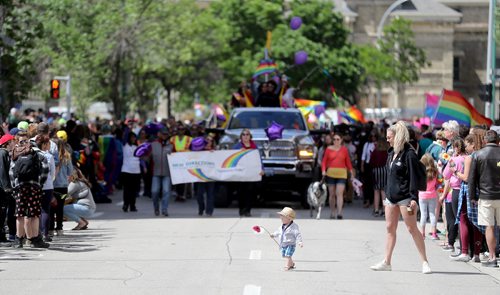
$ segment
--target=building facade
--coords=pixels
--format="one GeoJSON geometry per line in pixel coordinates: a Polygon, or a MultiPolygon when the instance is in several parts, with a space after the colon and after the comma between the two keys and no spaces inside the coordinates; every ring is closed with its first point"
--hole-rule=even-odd
{"type": "MultiPolygon", "coordinates": [[[[385,85],[381,94],[377,95],[375,89],[371,89],[362,95],[359,103],[361,107],[367,110],[382,107],[401,110],[400,116],[407,117],[414,115],[422,115],[425,105],[425,93],[440,94],[443,88],[458,90],[480,111],[484,112],[484,104],[479,98],[480,87],[486,80],[488,22],[489,0],[409,0],[393,11],[385,23],[388,24],[392,18],[399,16],[411,20],[417,46],[421,47],[425,51],[427,58],[431,65],[422,69],[419,81],[411,85],[405,86],[403,98],[399,98],[396,89],[396,85],[385,85]]],[[[350,28],[352,32],[352,42],[360,44],[375,43],[377,39],[377,28],[385,12],[395,0],[334,0],[337,10],[343,14],[345,22],[350,28]]],[[[498,115],[498,102],[496,107],[498,115]]]]}

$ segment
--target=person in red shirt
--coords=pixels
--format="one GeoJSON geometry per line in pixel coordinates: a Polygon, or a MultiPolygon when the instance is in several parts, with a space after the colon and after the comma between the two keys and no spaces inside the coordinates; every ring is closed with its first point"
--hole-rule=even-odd
{"type": "Polygon", "coordinates": [[[343,205],[343,198],[348,176],[348,169],[350,172],[352,177],[355,177],[354,172],[347,148],[342,143],[342,137],[338,134],[333,135],[333,144],[327,147],[324,154],[321,167],[322,169],[322,174],[328,186],[329,194],[329,199],[331,214],[330,218],[335,220],[335,203],[337,208],[337,219],[343,219],[342,211],[343,205]]]}

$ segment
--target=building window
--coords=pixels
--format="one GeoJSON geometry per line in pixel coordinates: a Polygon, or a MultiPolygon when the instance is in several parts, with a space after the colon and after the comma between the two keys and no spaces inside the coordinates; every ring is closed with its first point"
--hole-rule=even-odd
{"type": "Polygon", "coordinates": [[[453,81],[455,82],[459,82],[460,80],[460,58],[458,57],[454,57],[453,62],[453,81]]]}

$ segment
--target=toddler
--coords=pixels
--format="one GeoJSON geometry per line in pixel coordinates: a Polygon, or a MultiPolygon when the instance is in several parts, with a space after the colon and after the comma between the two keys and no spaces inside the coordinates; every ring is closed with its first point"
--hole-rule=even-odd
{"type": "Polygon", "coordinates": [[[275,232],[271,234],[271,237],[278,237],[282,256],[285,258],[286,262],[284,270],[287,271],[295,268],[295,264],[292,259],[292,256],[295,250],[296,244],[298,241],[299,246],[303,248],[302,237],[297,224],[293,222],[296,216],[295,211],[289,207],[285,207],[279,212],[277,212],[280,216],[282,222],[282,226],[275,232]]]}

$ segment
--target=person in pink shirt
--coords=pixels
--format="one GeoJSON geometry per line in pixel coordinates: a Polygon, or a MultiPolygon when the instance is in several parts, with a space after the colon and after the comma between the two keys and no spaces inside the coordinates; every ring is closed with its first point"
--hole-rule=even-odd
{"type": "MultiPolygon", "coordinates": [[[[452,172],[457,171],[463,171],[464,160],[466,155],[464,141],[460,138],[456,138],[452,144],[454,153],[443,171],[443,176],[445,180],[447,180],[452,191],[451,196],[451,200],[448,199],[445,204],[448,238],[448,245],[444,246],[443,250],[453,252],[455,252],[454,243],[458,235],[458,224],[455,222],[457,214],[459,214],[459,210],[458,205],[460,189],[462,181],[457,175],[452,172]]],[[[444,199],[444,194],[440,199],[440,200],[444,199]]],[[[445,195],[447,192],[445,188],[445,195]]]]}
{"type": "Polygon", "coordinates": [[[431,225],[431,236],[434,241],[439,239],[436,232],[437,219],[436,218],[435,211],[437,204],[437,190],[436,192],[438,171],[433,158],[430,154],[426,153],[422,157],[420,161],[424,164],[426,168],[427,180],[427,184],[426,191],[419,191],[419,202],[421,214],[420,220],[421,232],[423,237],[425,238],[425,229],[427,217],[429,216],[431,225]]]}

